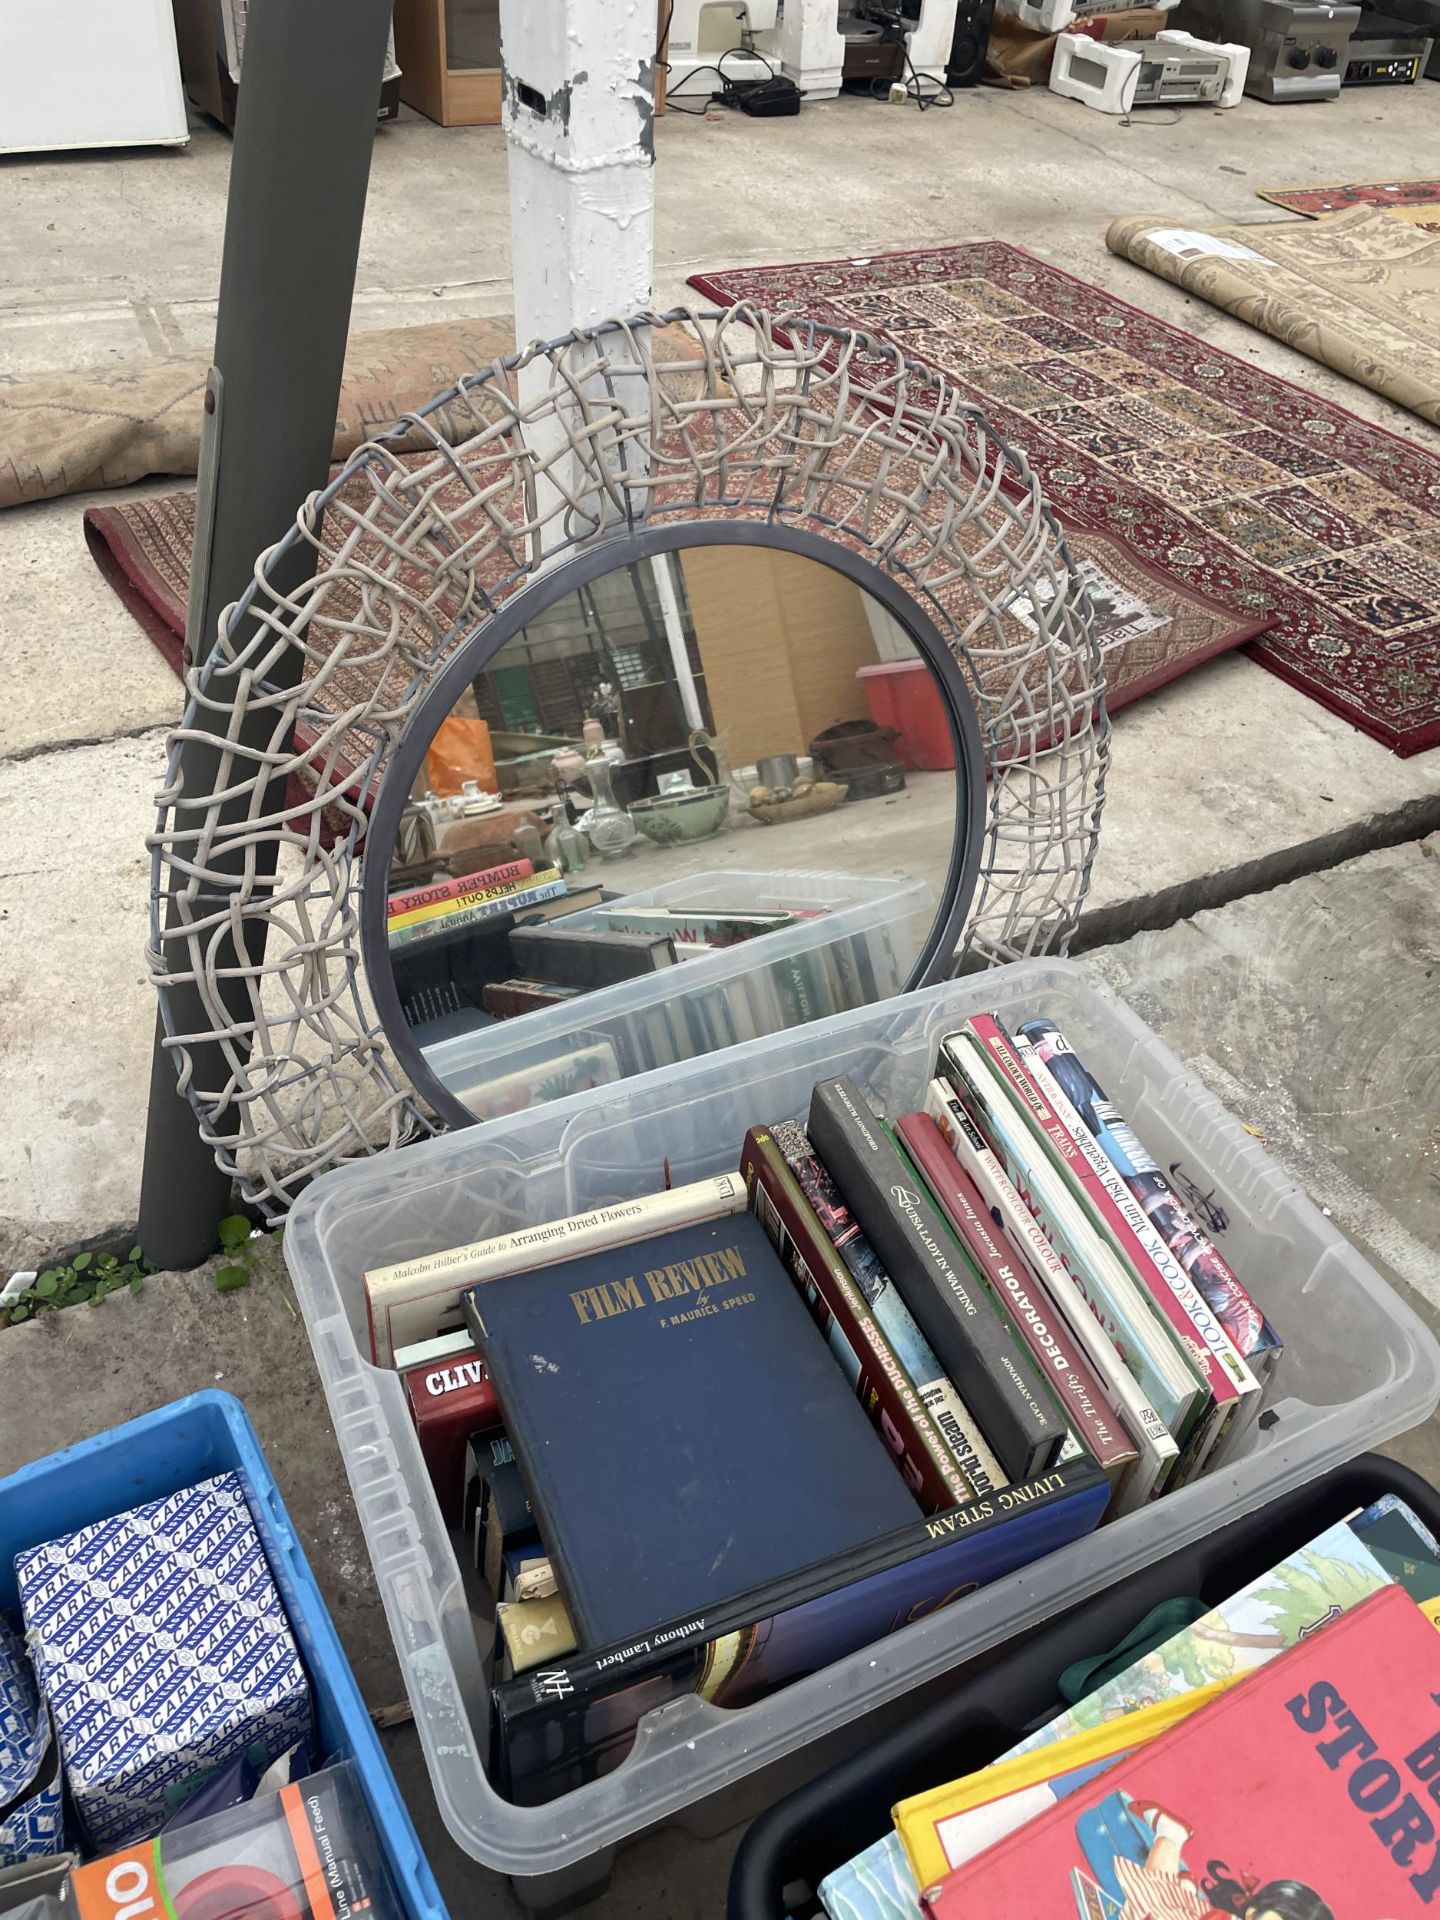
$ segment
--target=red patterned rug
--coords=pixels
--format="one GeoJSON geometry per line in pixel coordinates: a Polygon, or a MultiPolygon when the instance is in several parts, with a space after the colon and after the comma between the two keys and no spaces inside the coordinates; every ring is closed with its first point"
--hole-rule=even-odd
{"type": "Polygon", "coordinates": [[[977,243],[863,259],[743,269],[694,276],[689,283],[723,306],[743,299],[879,335],[940,370],[1028,457],[1061,522],[1119,535],[1148,563],[1239,614],[1271,624],[1249,650],[1264,666],[1405,757],[1440,742],[1440,458],[1182,331],[1004,242],[977,243]]]}
{"type": "Polygon", "coordinates": [[[1440,178],[1390,182],[1354,182],[1258,191],[1259,198],[1309,218],[1320,218],[1358,203],[1397,211],[1405,219],[1430,231],[1440,232],[1440,178]]]}

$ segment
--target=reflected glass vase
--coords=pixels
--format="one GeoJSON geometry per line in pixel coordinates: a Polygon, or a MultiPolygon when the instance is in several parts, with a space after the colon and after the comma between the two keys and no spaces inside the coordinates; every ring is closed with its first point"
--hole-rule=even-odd
{"type": "Polygon", "coordinates": [[[625,811],[617,803],[614,795],[609,761],[599,756],[587,760],[585,770],[594,797],[592,806],[575,823],[596,854],[603,858],[615,858],[625,853],[638,836],[638,829],[625,811]]]}

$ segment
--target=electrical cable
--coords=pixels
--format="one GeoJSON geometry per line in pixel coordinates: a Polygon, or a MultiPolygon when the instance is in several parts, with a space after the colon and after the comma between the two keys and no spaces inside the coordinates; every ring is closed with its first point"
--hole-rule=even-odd
{"type": "Polygon", "coordinates": [[[778,77],[775,68],[766,55],[754,47],[736,46],[727,49],[720,54],[718,61],[691,70],[674,90],[667,90],[666,99],[667,112],[672,107],[688,117],[704,117],[710,105],[716,101],[725,99],[725,89],[737,85],[736,81],[724,71],[724,61],[733,56],[760,61],[772,81],[778,77]],[[721,83],[721,90],[708,89],[708,96],[701,106],[682,106],[677,104],[689,83],[701,74],[714,71],[721,83]]]}

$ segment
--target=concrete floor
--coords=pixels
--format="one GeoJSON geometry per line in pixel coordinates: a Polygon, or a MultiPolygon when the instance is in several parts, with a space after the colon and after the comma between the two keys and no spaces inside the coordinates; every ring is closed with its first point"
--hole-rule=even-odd
{"type": "MultiPolygon", "coordinates": [[[[1085,935],[1098,965],[1439,1325],[1434,987],[1440,751],[1403,762],[1238,656],[1215,663],[1116,718],[1110,798],[1085,935]]],[[[1011,239],[1148,309],[1399,432],[1436,445],[1440,435],[1392,405],[1105,252],[1103,230],[1117,213],[1154,211],[1188,222],[1274,219],[1256,187],[1414,174],[1433,152],[1439,89],[1349,94],[1335,105],[1110,120],[1043,92],[965,94],[949,113],[836,101],[784,122],[666,117],[658,127],[657,301],[681,301],[694,268],[865,253],[989,236],[1011,239]]],[[[133,1215],[153,1009],[144,976],[148,828],[179,688],[95,571],[81,540],[82,498],[0,513],[0,1247],[0,1272],[133,1215]]],[[[4,1335],[0,1470],[217,1378],[250,1404],[372,1704],[396,1699],[399,1685],[332,1440],[321,1437],[307,1344],[277,1285],[220,1298],[200,1274],[4,1335]],[[84,1381],[84,1391],[56,1396],[55,1378],[84,1381]]],[[[209,348],[230,143],[200,126],[188,150],[0,161],[0,376],[209,348]]],[[[506,311],[509,301],[503,142],[495,130],[442,131],[408,113],[378,135],[354,318],[358,329],[506,311]]],[[[662,1833],[627,1852],[597,1917],[717,1914],[733,1838],[697,1842],[662,1833]]],[[[410,1732],[387,1739],[455,1915],[513,1913],[509,1891],[471,1867],[442,1836],[410,1732]]],[[[1440,1472],[1434,1424],[1402,1443],[1413,1463],[1440,1472]]]]}

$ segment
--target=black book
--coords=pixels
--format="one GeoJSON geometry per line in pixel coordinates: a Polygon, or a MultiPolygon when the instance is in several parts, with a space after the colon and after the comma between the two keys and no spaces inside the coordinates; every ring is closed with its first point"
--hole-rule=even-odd
{"type": "Polygon", "coordinates": [[[960,1259],[943,1217],[875,1120],[854,1082],[843,1077],[818,1083],[813,1092],[807,1128],[813,1145],[944,1368],[975,1415],[991,1447],[1011,1480],[1026,1480],[1053,1465],[1069,1431],[1052,1397],[1043,1387],[1027,1352],[1010,1332],[989,1292],[960,1259]]]}
{"type": "Polygon", "coordinates": [[[666,934],[631,934],[568,926],[564,921],[535,925],[515,925],[508,936],[514,963],[512,971],[584,990],[595,989],[652,973],[675,962],[673,940],[666,934]]]}
{"type": "Polygon", "coordinates": [[[575,1653],[496,1685],[493,1695],[496,1775],[508,1797],[520,1805],[542,1804],[609,1772],[626,1753],[643,1714],[694,1692],[721,1707],[741,1707],[878,1639],[900,1626],[1067,1544],[1096,1527],[1109,1498],[1109,1482],[1087,1454],[1028,1482],[991,1493],[967,1505],[917,1520],[859,1553],[844,1555],[737,1596],[716,1608],[662,1623],[627,1641],[575,1653]]]}

